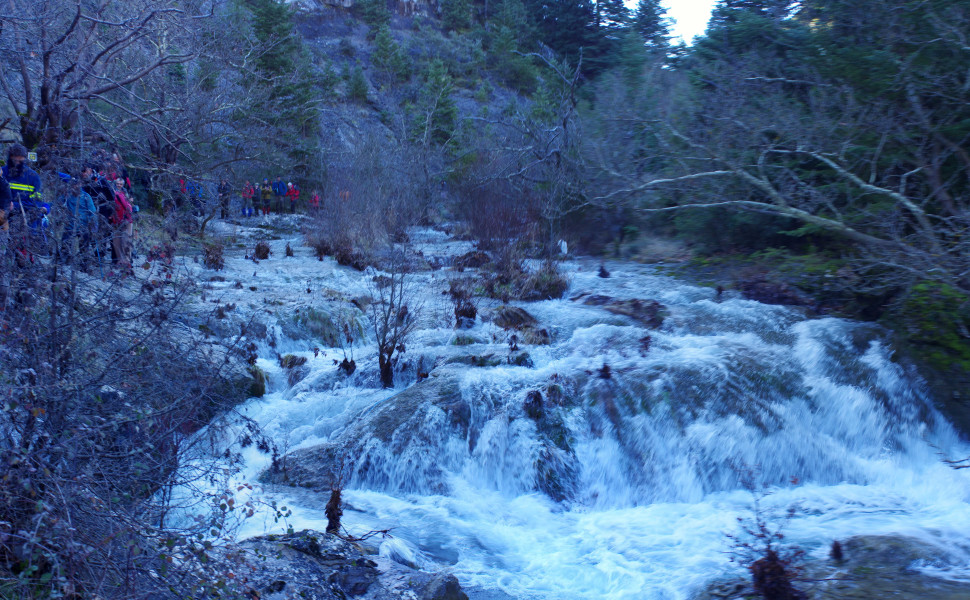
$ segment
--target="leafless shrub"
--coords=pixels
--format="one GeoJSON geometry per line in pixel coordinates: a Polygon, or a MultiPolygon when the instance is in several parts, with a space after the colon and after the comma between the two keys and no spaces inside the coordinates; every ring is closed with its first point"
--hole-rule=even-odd
{"type": "Polygon", "coordinates": [[[420,311],[420,307],[407,266],[407,260],[402,251],[394,251],[392,255],[398,258],[390,265],[386,285],[374,285],[372,291],[374,300],[368,308],[377,345],[381,383],[385,388],[393,387],[393,370],[398,358],[406,349],[405,343],[417,324],[417,316],[420,311]]]}
{"type": "Polygon", "coordinates": [[[225,267],[225,262],[223,254],[224,248],[223,244],[219,242],[209,242],[202,245],[203,263],[206,268],[214,270],[221,270],[225,267]]]}
{"type": "Polygon", "coordinates": [[[191,488],[202,480],[219,485],[221,469],[203,461],[186,470],[186,457],[205,441],[195,431],[247,395],[246,365],[233,362],[234,352],[210,344],[197,334],[171,324],[192,282],[171,276],[170,268],[151,264],[138,275],[145,280],[102,280],[50,261],[33,261],[17,266],[10,255],[1,256],[9,306],[0,313],[0,385],[5,391],[5,407],[0,412],[0,575],[4,598],[77,597],[130,598],[155,593],[197,598],[225,574],[207,564],[213,544],[223,543],[234,513],[231,491],[197,495],[203,504],[181,505],[172,491],[191,488]],[[174,512],[199,516],[187,522],[171,518],[174,512]]]}
{"type": "Polygon", "coordinates": [[[421,179],[415,170],[419,167],[400,147],[375,135],[367,140],[358,148],[339,160],[334,178],[321,201],[321,209],[305,232],[306,243],[313,248],[318,258],[331,254],[339,264],[361,269],[374,263],[380,251],[392,243],[400,243],[407,239],[407,228],[421,221],[423,209],[420,199],[421,179]]]}
{"type": "Polygon", "coordinates": [[[468,279],[456,279],[449,281],[449,295],[454,305],[455,324],[456,328],[469,327],[474,324],[477,314],[477,308],[473,299],[473,282],[468,279]]]}
{"type": "Polygon", "coordinates": [[[254,257],[259,260],[267,260],[272,253],[271,249],[269,245],[266,241],[260,240],[255,246],[253,253],[254,257]]]}
{"type": "Polygon", "coordinates": [[[765,600],[802,600],[806,597],[794,587],[793,582],[799,576],[804,550],[785,542],[784,527],[798,512],[797,507],[789,507],[782,517],[776,519],[762,503],[770,493],[760,481],[757,470],[743,467],[740,471],[742,483],[752,494],[752,511],[750,517],[738,517],[740,533],[727,535],[730,545],[731,560],[745,567],[751,572],[753,587],[765,600]]]}

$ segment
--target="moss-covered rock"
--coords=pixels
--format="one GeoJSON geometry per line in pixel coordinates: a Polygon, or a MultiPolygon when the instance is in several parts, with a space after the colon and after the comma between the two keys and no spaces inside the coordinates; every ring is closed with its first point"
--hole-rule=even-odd
{"type": "Polygon", "coordinates": [[[250,397],[262,397],[266,392],[266,376],[265,371],[254,365],[249,368],[249,372],[252,378],[248,391],[250,397]]]}
{"type": "Polygon", "coordinates": [[[495,309],[492,316],[493,322],[498,326],[504,329],[509,329],[520,330],[527,327],[533,327],[537,325],[539,321],[524,309],[516,306],[502,305],[495,309]]]}
{"type": "Polygon", "coordinates": [[[312,340],[317,341],[329,347],[335,347],[340,344],[341,332],[339,320],[330,313],[320,308],[306,307],[301,307],[294,309],[291,315],[282,317],[279,322],[283,335],[293,340],[312,340]]]}

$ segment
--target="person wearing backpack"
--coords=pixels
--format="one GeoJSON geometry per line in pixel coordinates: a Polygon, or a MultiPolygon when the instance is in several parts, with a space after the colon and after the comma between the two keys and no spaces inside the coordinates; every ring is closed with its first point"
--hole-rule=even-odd
{"type": "Polygon", "coordinates": [[[82,187],[80,179],[66,175],[65,182],[68,188],[61,202],[66,212],[66,222],[61,243],[61,254],[71,263],[75,257],[79,258],[78,264],[83,271],[87,271],[89,258],[91,251],[93,238],[92,234],[98,217],[98,213],[91,196],[82,187]]]}
{"type": "Polygon", "coordinates": [[[222,179],[217,189],[218,198],[220,207],[220,218],[225,219],[229,217],[230,211],[230,207],[231,187],[229,183],[226,179],[222,179]]]}

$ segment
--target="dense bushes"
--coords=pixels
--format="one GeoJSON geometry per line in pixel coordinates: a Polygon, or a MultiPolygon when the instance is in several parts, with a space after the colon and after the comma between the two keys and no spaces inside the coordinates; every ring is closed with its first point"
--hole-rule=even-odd
{"type": "Polygon", "coordinates": [[[54,263],[2,264],[11,276],[0,317],[0,387],[5,391],[0,417],[0,577],[4,598],[90,597],[115,598],[171,594],[182,597],[199,597],[223,578],[203,565],[208,552],[202,541],[213,528],[222,529],[227,512],[216,504],[191,508],[200,518],[191,525],[177,523],[169,516],[182,508],[172,496],[173,489],[210,476],[218,489],[219,474],[201,461],[187,471],[180,470],[194,445],[204,441],[192,435],[215,415],[246,397],[251,380],[244,364],[224,348],[207,344],[198,333],[178,325],[173,318],[187,289],[149,268],[141,287],[116,285],[76,275],[54,263]],[[180,556],[174,564],[165,557],[180,556]]]}

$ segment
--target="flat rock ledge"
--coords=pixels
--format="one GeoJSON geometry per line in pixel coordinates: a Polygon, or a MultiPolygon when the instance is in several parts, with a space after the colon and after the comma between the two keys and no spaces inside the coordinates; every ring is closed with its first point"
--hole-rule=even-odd
{"type": "Polygon", "coordinates": [[[385,557],[367,553],[363,547],[332,535],[311,530],[280,535],[270,535],[253,538],[240,542],[247,566],[245,584],[248,596],[262,600],[345,600],[350,597],[365,600],[407,599],[412,600],[469,600],[455,576],[446,572],[430,573],[414,569],[385,557]]]}

